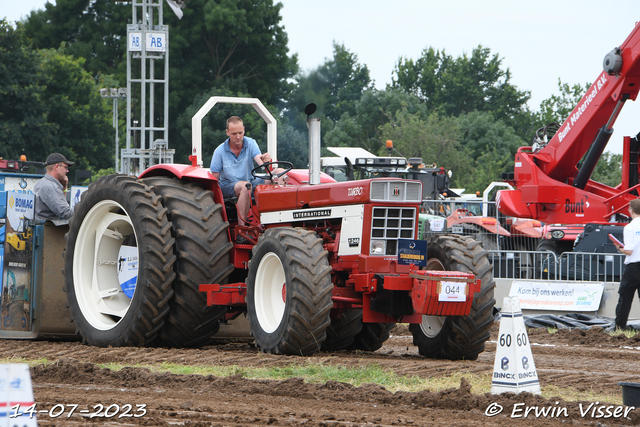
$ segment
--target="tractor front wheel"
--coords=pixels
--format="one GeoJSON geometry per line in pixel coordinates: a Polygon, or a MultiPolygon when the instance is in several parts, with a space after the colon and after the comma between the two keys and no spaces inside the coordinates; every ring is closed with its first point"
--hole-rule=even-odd
{"type": "Polygon", "coordinates": [[[322,240],[314,233],[308,230],[283,227],[269,229],[260,237],[258,244],[254,247],[247,280],[247,305],[251,331],[258,346],[265,352],[279,354],[309,355],[319,351],[326,336],[326,330],[330,323],[330,312],[333,305],[331,300],[332,282],[328,254],[323,247],[322,240]]]}
{"type": "Polygon", "coordinates": [[[468,316],[423,316],[421,324],[411,324],[409,328],[413,335],[413,342],[419,349],[420,354],[427,357],[457,360],[463,359],[475,360],[485,347],[485,342],[490,338],[490,330],[494,320],[493,309],[495,304],[494,293],[495,284],[492,274],[492,267],[480,242],[469,236],[433,235],[428,242],[428,253],[427,270],[461,271],[471,273],[481,280],[481,291],[474,294],[471,310],[468,316]]]}

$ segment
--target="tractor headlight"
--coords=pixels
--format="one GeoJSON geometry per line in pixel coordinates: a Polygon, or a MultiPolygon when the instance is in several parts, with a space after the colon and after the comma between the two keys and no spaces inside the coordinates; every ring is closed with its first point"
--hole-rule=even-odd
{"type": "Polygon", "coordinates": [[[563,238],[565,234],[564,231],[560,230],[555,230],[551,232],[551,234],[552,238],[557,239],[561,239],[563,238]]]}
{"type": "Polygon", "coordinates": [[[385,252],[385,241],[383,240],[371,240],[370,250],[370,254],[373,255],[383,255],[385,252]]]}

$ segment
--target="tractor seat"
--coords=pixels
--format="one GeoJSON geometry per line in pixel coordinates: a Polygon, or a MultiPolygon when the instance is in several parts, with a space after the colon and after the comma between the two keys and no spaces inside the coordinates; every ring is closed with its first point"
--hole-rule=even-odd
{"type": "Polygon", "coordinates": [[[237,197],[230,197],[232,198],[227,198],[223,199],[226,212],[228,221],[237,221],[237,210],[236,205],[237,201],[237,197]]]}
{"type": "MultiPolygon", "coordinates": [[[[228,221],[237,221],[237,210],[236,205],[237,201],[237,197],[232,197],[230,198],[225,198],[223,199],[225,207],[227,214],[228,221]]],[[[255,200],[254,195],[252,190],[251,195],[251,202],[252,206],[255,205],[255,200]]],[[[247,189],[251,189],[251,184],[247,183],[247,189]]]]}

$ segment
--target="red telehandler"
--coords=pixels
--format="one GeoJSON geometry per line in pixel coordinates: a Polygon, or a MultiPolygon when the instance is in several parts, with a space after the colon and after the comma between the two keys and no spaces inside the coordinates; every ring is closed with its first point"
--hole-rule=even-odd
{"type": "MultiPolygon", "coordinates": [[[[497,198],[497,207],[504,215],[536,219],[548,224],[587,225],[580,236],[585,241],[588,233],[601,236],[600,240],[605,240],[609,231],[621,237],[621,227],[614,228],[611,224],[628,222],[626,215],[629,201],[638,197],[639,178],[638,157],[640,150],[639,136],[624,138],[622,173],[621,183],[614,188],[591,180],[592,173],[613,132],[613,126],[625,102],[636,99],[640,86],[640,24],[636,24],[632,32],[620,46],[607,53],[603,62],[604,69],[563,124],[548,127],[534,142],[533,146],[520,148],[516,154],[513,176],[507,176],[505,180],[516,188],[501,191],[497,198]]],[[[551,231],[552,239],[542,243],[543,247],[558,253],[571,248],[561,247],[563,231],[559,228],[551,231]]],[[[573,251],[587,252],[588,248],[580,246],[577,240],[573,251]]],[[[602,249],[607,244],[601,242],[599,251],[610,252],[602,249]]]]}

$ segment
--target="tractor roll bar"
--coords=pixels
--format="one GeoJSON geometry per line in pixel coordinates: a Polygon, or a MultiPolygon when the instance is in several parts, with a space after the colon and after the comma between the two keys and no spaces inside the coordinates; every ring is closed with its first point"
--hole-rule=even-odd
{"type": "Polygon", "coordinates": [[[203,166],[202,153],[202,127],[201,122],[204,117],[217,103],[230,103],[252,105],[254,108],[267,124],[267,151],[275,162],[277,159],[277,123],[274,117],[258,99],[254,98],[228,97],[215,96],[209,99],[192,118],[192,153],[190,159],[194,165],[203,166]]]}

